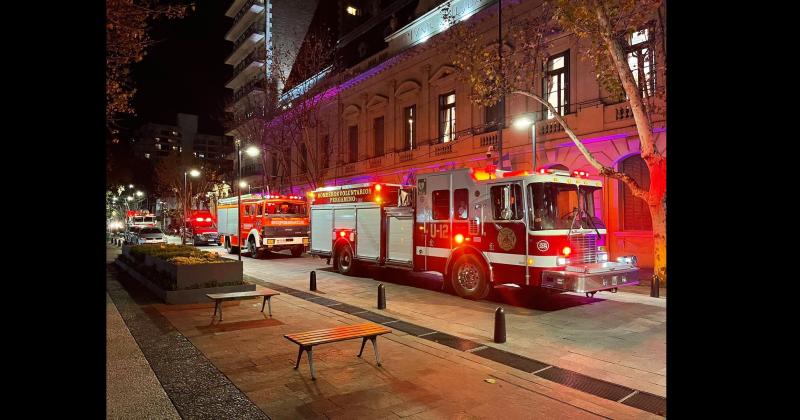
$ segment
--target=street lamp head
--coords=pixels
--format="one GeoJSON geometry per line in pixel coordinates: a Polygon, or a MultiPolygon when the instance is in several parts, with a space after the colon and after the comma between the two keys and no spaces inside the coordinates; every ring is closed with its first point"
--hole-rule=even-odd
{"type": "Polygon", "coordinates": [[[143,194],[143,192],[141,191],[137,191],[136,194],[137,196],[141,197],[143,194]]]}
{"type": "Polygon", "coordinates": [[[196,177],[200,175],[200,171],[196,170],[197,169],[193,169],[189,171],[189,175],[193,176],[191,177],[196,177]]]}
{"type": "Polygon", "coordinates": [[[133,199],[133,197],[131,196],[129,196],[127,197],[126,198],[127,201],[132,201],[133,199]]]}
{"type": "Polygon", "coordinates": [[[244,181],[240,181],[239,186],[242,188],[246,187],[249,185],[244,181]]]}
{"type": "Polygon", "coordinates": [[[254,157],[259,155],[260,152],[258,148],[254,146],[250,145],[245,151],[246,152],[248,156],[254,157]]]}
{"type": "Polygon", "coordinates": [[[513,126],[518,129],[522,129],[527,128],[533,123],[533,121],[530,117],[524,116],[526,117],[521,117],[514,120],[513,122],[513,126]]]}
{"type": "Polygon", "coordinates": [[[112,197],[112,201],[117,201],[117,197],[112,197]]]}
{"type": "Polygon", "coordinates": [[[130,184],[129,187],[131,189],[134,187],[133,184],[130,184]]]}

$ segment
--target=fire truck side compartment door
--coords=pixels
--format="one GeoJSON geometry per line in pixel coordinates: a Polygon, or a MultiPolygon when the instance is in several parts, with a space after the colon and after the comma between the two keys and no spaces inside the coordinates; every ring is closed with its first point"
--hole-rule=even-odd
{"type": "Polygon", "coordinates": [[[333,209],[311,209],[311,230],[310,247],[312,251],[321,251],[330,252],[332,245],[331,233],[333,229],[333,209]]]}
{"type": "Polygon", "coordinates": [[[411,264],[413,256],[413,229],[414,225],[412,217],[408,217],[388,216],[388,240],[387,259],[411,264]]]}
{"type": "Polygon", "coordinates": [[[348,208],[344,209],[334,209],[334,228],[338,230],[341,229],[346,229],[351,230],[355,229],[355,208],[348,208]]]}
{"type": "Polygon", "coordinates": [[[360,258],[378,259],[380,255],[381,243],[380,245],[381,223],[381,207],[371,207],[369,208],[358,208],[356,220],[357,244],[356,256],[360,258]]]}

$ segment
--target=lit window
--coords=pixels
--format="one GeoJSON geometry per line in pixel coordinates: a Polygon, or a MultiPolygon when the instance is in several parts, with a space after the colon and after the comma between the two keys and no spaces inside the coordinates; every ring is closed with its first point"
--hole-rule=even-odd
{"type": "Polygon", "coordinates": [[[439,96],[439,138],[440,142],[448,142],[455,139],[455,128],[456,106],[456,98],[455,91],[439,96]]]}
{"type": "Polygon", "coordinates": [[[639,31],[633,32],[628,38],[627,60],[634,79],[641,91],[644,97],[653,96],[656,84],[655,71],[655,62],[653,46],[652,31],[646,28],[639,31]]]}
{"type": "Polygon", "coordinates": [[[177,146],[173,146],[173,150],[177,150],[179,148],[177,146]]]}
{"type": "Polygon", "coordinates": [[[404,108],[404,134],[405,146],[404,150],[413,150],[414,146],[415,139],[416,113],[416,105],[404,108]]]}
{"type": "Polygon", "coordinates": [[[351,15],[356,16],[360,15],[360,10],[352,6],[348,6],[346,9],[347,13],[351,15]]]}
{"type": "Polygon", "coordinates": [[[149,159],[150,158],[150,154],[148,153],[146,153],[144,154],[145,158],[149,159]]]}
{"type": "Polygon", "coordinates": [[[204,154],[199,154],[200,159],[201,158],[204,158],[204,154]]]}
{"type": "MultiPolygon", "coordinates": [[[[548,60],[543,83],[544,83],[543,90],[547,100],[558,112],[562,116],[569,112],[569,50],[556,56],[552,57],[548,60]]],[[[550,110],[546,110],[547,120],[555,117],[550,110]]]]}
{"type": "Polygon", "coordinates": [[[155,144],[155,148],[158,150],[162,150],[162,145],[160,144],[155,144]]]}

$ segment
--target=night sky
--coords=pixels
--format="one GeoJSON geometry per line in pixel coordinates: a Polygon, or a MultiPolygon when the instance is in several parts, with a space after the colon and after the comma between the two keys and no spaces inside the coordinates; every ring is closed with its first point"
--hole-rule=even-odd
{"type": "Polygon", "coordinates": [[[227,0],[195,0],[196,9],[182,20],[159,20],[152,24],[151,38],[160,42],[149,49],[144,60],[134,66],[132,74],[138,89],[134,102],[138,116],[125,125],[133,127],[145,122],[175,124],[177,112],[181,112],[199,115],[199,132],[207,134],[223,134],[223,128],[219,120],[223,115],[224,100],[232,92],[223,86],[232,75],[232,67],[223,63],[225,58],[232,52],[232,43],[223,39],[233,20],[223,14],[231,2],[227,0]]]}

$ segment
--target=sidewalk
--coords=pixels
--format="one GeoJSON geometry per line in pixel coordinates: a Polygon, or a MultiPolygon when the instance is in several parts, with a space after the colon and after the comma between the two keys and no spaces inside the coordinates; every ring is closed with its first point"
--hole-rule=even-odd
{"type": "MultiPolygon", "coordinates": [[[[403,285],[408,282],[424,285],[429,283],[436,287],[440,284],[429,279],[430,274],[420,273],[409,274],[393,270],[374,271],[363,277],[342,276],[335,272],[322,260],[314,258],[295,259],[273,254],[266,264],[245,264],[244,273],[260,281],[267,281],[300,290],[308,290],[309,270],[316,268],[318,294],[342,302],[517,354],[549,364],[579,372],[591,377],[666,397],[666,300],[635,293],[599,293],[592,299],[579,294],[556,295],[540,308],[489,301],[468,301],[456,296],[420,287],[403,285]],[[498,306],[504,307],[507,330],[507,343],[499,344],[493,343],[494,312],[498,306]],[[378,282],[380,278],[386,288],[387,310],[375,310],[378,282]]],[[[524,298],[518,289],[501,292],[506,301],[518,301],[524,298]]]]}
{"type": "MultiPolygon", "coordinates": [[[[224,303],[225,319],[221,324],[212,318],[213,304],[169,305],[140,300],[135,305],[152,319],[164,319],[184,337],[248,400],[273,419],[324,418],[496,418],[500,415],[504,418],[657,418],[652,414],[555,383],[470,353],[456,350],[385,325],[394,331],[377,339],[383,367],[376,367],[372,347],[366,346],[363,358],[355,358],[361,341],[355,340],[319,346],[313,350],[318,380],[311,381],[307,359],[304,355],[298,370],[293,370],[298,348],[282,336],[287,333],[365,322],[362,318],[284,293],[272,299],[273,318],[260,312],[261,301],[247,300],[224,303]]],[[[166,389],[171,398],[180,385],[175,383],[166,389]]],[[[318,281],[325,275],[318,272],[318,281]]]]}

